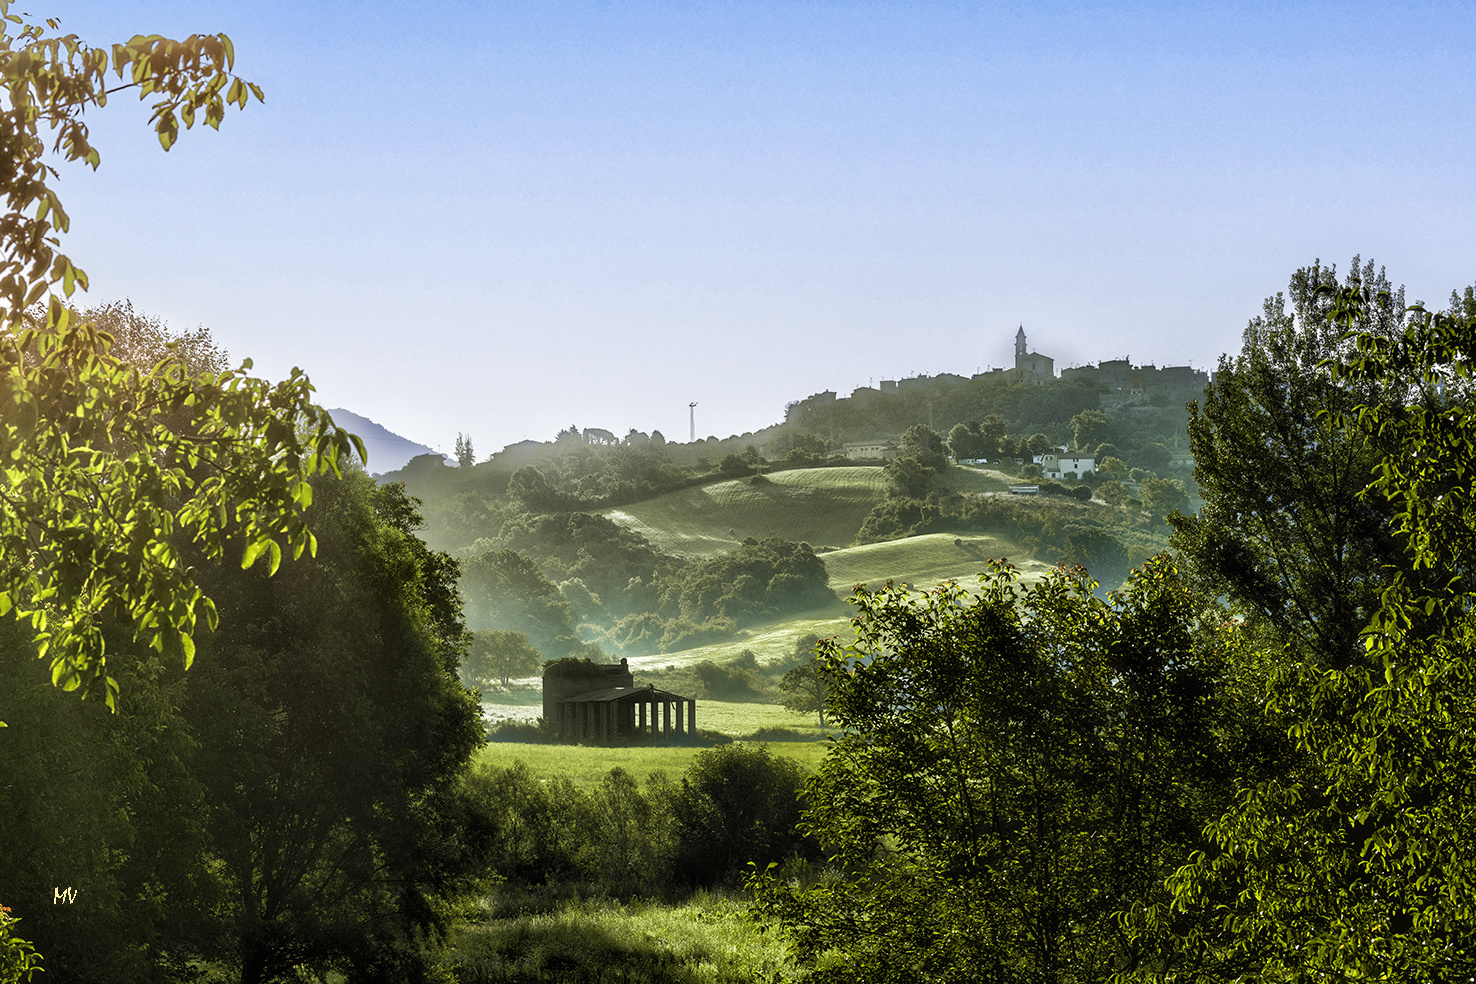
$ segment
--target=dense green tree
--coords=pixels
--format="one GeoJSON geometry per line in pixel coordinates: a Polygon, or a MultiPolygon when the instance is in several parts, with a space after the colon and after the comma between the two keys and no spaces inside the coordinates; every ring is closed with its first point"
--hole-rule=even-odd
{"type": "Polygon", "coordinates": [[[1022,445],[1031,456],[1037,456],[1053,451],[1056,447],[1046,433],[1035,433],[1026,438],[1022,445]]]}
{"type": "Polygon", "coordinates": [[[1367,462],[1367,447],[1384,448],[1363,476],[1369,508],[1382,504],[1391,522],[1378,524],[1378,540],[1390,532],[1404,554],[1385,580],[1347,586],[1357,657],[1280,664],[1269,676],[1266,711],[1297,743],[1303,767],[1268,782],[1241,781],[1232,809],[1209,828],[1214,844],[1172,878],[1174,905],[1144,912],[1138,931],[1159,946],[1154,966],[1180,981],[1303,980],[1458,981],[1476,976],[1476,931],[1471,909],[1476,877],[1469,847],[1476,839],[1470,808],[1476,751],[1469,713],[1476,700],[1471,669],[1476,643],[1471,567],[1476,527],[1470,472],[1476,453],[1476,415],[1470,400],[1476,356],[1476,318],[1462,308],[1437,316],[1416,306],[1406,327],[1388,330],[1389,293],[1352,278],[1343,285],[1319,280],[1328,325],[1356,332],[1338,361],[1319,367],[1350,400],[1338,403],[1325,438],[1367,462]],[[1384,588],[1371,602],[1365,592],[1384,588]]]}
{"type": "Polygon", "coordinates": [[[811,802],[803,827],[821,839],[841,876],[802,888],[761,871],[750,879],[759,913],[776,919],[816,981],[1082,982],[1103,980],[1127,952],[1117,912],[1164,898],[1163,880],[1199,839],[1200,825],[1223,804],[1221,789],[1233,748],[1220,738],[1228,712],[1219,687],[1225,668],[1218,634],[1165,558],[1149,563],[1111,603],[1094,596],[1091,583],[1060,572],[1022,590],[1011,567],[996,562],[977,599],[953,584],[920,598],[893,586],[874,594],[857,592],[856,644],[822,643],[821,666],[831,683],[831,715],[841,730],[807,789],[811,802]]]}
{"type": "Polygon", "coordinates": [[[816,843],[799,830],[804,773],[795,761],[772,754],[766,745],[752,746],[736,743],[701,751],[683,777],[670,805],[677,835],[676,859],[686,878],[698,884],[711,884],[736,876],[750,861],[762,865],[796,856],[817,856],[816,843]]]}
{"type": "Polygon", "coordinates": [[[536,512],[556,511],[565,505],[564,497],[550,483],[542,471],[531,465],[525,465],[514,472],[509,480],[508,493],[521,502],[525,509],[536,512]]]}
{"type": "Polygon", "coordinates": [[[983,447],[984,454],[991,458],[995,457],[1010,450],[1008,446],[1007,426],[1003,416],[997,413],[991,413],[982,420],[977,428],[983,447]]]}
{"type": "MultiPolygon", "coordinates": [[[[500,546],[518,551],[534,560],[549,578],[564,581],[579,578],[591,592],[600,597],[603,607],[619,617],[638,610],[628,607],[625,590],[634,576],[650,582],[671,574],[682,566],[679,559],[658,550],[640,533],[617,523],[604,515],[581,512],[520,516],[506,523],[499,541],[500,546]]],[[[640,606],[649,605],[649,599],[640,599],[640,606]]]]}
{"type": "Polygon", "coordinates": [[[946,442],[949,451],[955,459],[960,461],[976,459],[985,456],[984,443],[976,424],[958,423],[950,430],[946,442]]]}
{"type": "MultiPolygon", "coordinates": [[[[209,895],[200,891],[198,859],[205,846],[198,813],[203,791],[188,770],[193,744],[179,711],[186,674],[178,660],[170,664],[155,655],[117,661],[120,690],[115,714],[98,701],[80,701],[54,687],[20,623],[0,621],[0,713],[11,726],[0,730],[0,816],[5,817],[0,838],[0,899],[24,919],[25,935],[43,955],[51,980],[162,981],[181,968],[182,960],[164,950],[192,932],[198,909],[209,904],[209,895]],[[55,889],[75,892],[72,903],[54,901],[55,889]]],[[[128,652],[132,641],[126,625],[109,629],[109,641],[119,652],[128,652]]]]}
{"type": "Polygon", "coordinates": [[[823,458],[828,453],[828,445],[824,438],[812,432],[798,432],[785,430],[768,443],[767,450],[771,458],[782,458],[794,460],[810,458],[823,458]]]}
{"type": "Polygon", "coordinates": [[[939,472],[946,471],[949,466],[948,446],[944,438],[927,426],[919,424],[911,427],[903,433],[899,442],[897,458],[913,458],[923,467],[939,472]]]}
{"type": "Polygon", "coordinates": [[[679,601],[681,615],[696,624],[714,616],[728,618],[740,623],[757,617],[801,611],[836,602],[829,588],[824,562],[808,543],[798,543],[770,537],[761,541],[749,539],[731,553],[693,563],[674,576],[671,587],[679,601]]]}
{"type": "Polygon", "coordinates": [[[472,441],[469,435],[464,435],[458,432],[454,452],[459,467],[469,469],[476,464],[475,453],[472,441]]]}
{"type": "MultiPolygon", "coordinates": [[[[1368,437],[1336,422],[1361,400],[1357,388],[1336,382],[1326,362],[1345,352],[1341,328],[1330,317],[1332,302],[1317,289],[1337,286],[1336,270],[1317,265],[1299,270],[1291,279],[1289,299],[1280,294],[1266,301],[1261,315],[1248,324],[1241,354],[1223,358],[1201,406],[1191,406],[1189,431],[1197,484],[1205,504],[1195,516],[1171,518],[1174,544],[1206,587],[1231,599],[1241,614],[1279,642],[1293,645],[1295,658],[1335,667],[1360,658],[1359,634],[1377,607],[1389,570],[1408,566],[1393,534],[1387,505],[1363,493],[1379,453],[1368,437]]],[[[1371,303],[1369,331],[1386,336],[1399,329],[1401,300],[1371,264],[1348,275],[1384,298],[1371,303]]]]}
{"type": "Polygon", "coordinates": [[[857,542],[862,545],[929,532],[944,521],[945,515],[942,507],[917,497],[904,497],[893,494],[877,504],[867,516],[857,534],[857,542]]]}
{"type": "Polygon", "coordinates": [[[470,634],[469,646],[462,665],[465,676],[476,686],[487,686],[495,682],[505,687],[509,685],[512,677],[537,674],[542,662],[542,652],[530,645],[525,633],[502,630],[484,630],[470,634]]]}
{"type": "Polygon", "coordinates": [[[1062,545],[1061,562],[1069,566],[1079,565],[1085,568],[1093,578],[1105,584],[1116,584],[1127,573],[1128,557],[1127,549],[1120,540],[1105,530],[1090,528],[1080,528],[1068,533],[1062,545]]]}
{"type": "Polygon", "coordinates": [[[1160,440],[1143,443],[1131,457],[1135,465],[1151,472],[1157,472],[1167,467],[1173,454],[1160,440]]]}
{"type": "Polygon", "coordinates": [[[1155,517],[1167,517],[1186,507],[1189,501],[1189,496],[1182,482],[1177,479],[1150,478],[1143,481],[1141,488],[1144,507],[1155,517]]]}
{"type": "Polygon", "coordinates": [[[922,499],[937,488],[937,470],[925,464],[916,456],[899,454],[885,465],[885,470],[888,480],[888,495],[892,498],[922,499]]]}
{"type": "Polygon", "coordinates": [[[465,596],[468,621],[476,631],[503,630],[524,633],[533,646],[552,658],[582,653],[584,648],[575,638],[572,610],[557,588],[528,557],[511,550],[493,550],[478,555],[466,561],[462,569],[461,588],[465,596]]]}
{"type": "Polygon", "coordinates": [[[297,978],[297,968],[344,973],[354,980],[424,980],[423,952],[430,935],[443,927],[444,901],[470,884],[472,856],[456,825],[455,780],[482,737],[478,708],[455,676],[465,635],[452,579],[413,532],[418,520],[400,488],[357,474],[315,483],[313,513],[321,544],[316,561],[285,563],[275,579],[250,571],[216,571],[209,579],[220,600],[222,630],[201,642],[208,657],[191,677],[183,714],[197,747],[192,772],[205,789],[200,816],[210,845],[203,865],[215,887],[204,929],[192,943],[197,955],[232,965],[243,984],[297,978]]]}
{"type": "Polygon", "coordinates": [[[1093,448],[1104,442],[1111,440],[1115,436],[1114,430],[1106,414],[1100,410],[1090,409],[1082,411],[1071,418],[1071,425],[1074,441],[1074,447],[1081,449],[1093,448]]]}
{"type": "Polygon", "coordinates": [[[731,478],[740,477],[752,474],[755,467],[737,453],[728,453],[720,460],[719,471],[723,476],[731,478]]]}
{"type": "Polygon", "coordinates": [[[783,704],[787,709],[800,713],[817,712],[819,725],[824,728],[829,686],[828,680],[821,671],[818,664],[813,658],[789,670],[781,680],[780,687],[784,694],[783,704]]]}

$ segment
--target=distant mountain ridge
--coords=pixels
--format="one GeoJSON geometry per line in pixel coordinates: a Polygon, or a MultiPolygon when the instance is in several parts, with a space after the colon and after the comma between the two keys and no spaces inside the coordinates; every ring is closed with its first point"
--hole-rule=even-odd
{"type": "Polygon", "coordinates": [[[378,475],[392,472],[404,467],[411,459],[420,455],[435,453],[432,448],[410,440],[392,432],[370,419],[342,408],[329,408],[329,412],[335,423],[360,437],[364,444],[369,460],[365,465],[371,474],[378,475]]]}

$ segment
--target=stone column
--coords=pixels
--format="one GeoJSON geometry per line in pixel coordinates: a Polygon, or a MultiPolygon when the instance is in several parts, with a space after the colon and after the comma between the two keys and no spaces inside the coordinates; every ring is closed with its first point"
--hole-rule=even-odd
{"type": "Polygon", "coordinates": [[[641,700],[638,704],[638,733],[645,736],[647,729],[647,703],[641,700]]]}
{"type": "Polygon", "coordinates": [[[690,733],[695,736],[697,734],[697,730],[695,721],[696,703],[695,699],[688,700],[688,722],[690,733]]]}
{"type": "Polygon", "coordinates": [[[671,729],[671,704],[667,701],[662,701],[662,734],[669,734],[671,729]]]}

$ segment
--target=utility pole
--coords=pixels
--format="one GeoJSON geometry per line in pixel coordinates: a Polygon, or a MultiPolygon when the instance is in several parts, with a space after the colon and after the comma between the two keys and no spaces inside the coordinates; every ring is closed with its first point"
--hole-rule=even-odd
{"type": "Polygon", "coordinates": [[[695,408],[698,404],[696,401],[689,403],[689,426],[690,430],[689,439],[690,443],[695,443],[695,408]]]}

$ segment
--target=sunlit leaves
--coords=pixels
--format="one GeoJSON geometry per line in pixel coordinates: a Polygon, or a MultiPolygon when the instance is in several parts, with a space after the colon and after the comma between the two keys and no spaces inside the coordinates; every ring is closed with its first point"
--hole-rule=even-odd
{"type": "Polygon", "coordinates": [[[48,150],[66,161],[80,161],[96,169],[102,159],[91,141],[84,115],[89,106],[105,106],[109,94],[135,88],[141,100],[153,97],[150,122],[166,151],[177,141],[181,121],[187,130],[199,119],[217,129],[229,104],[244,108],[250,98],[264,99],[260,88],[231,74],[235,51],[225,35],[192,35],[182,41],[143,35],[103,48],[88,47],[74,35],[55,35],[56,21],[33,25],[11,12],[9,0],[0,0],[5,30],[0,35],[0,85],[5,97],[0,114],[0,188],[4,188],[4,208],[0,215],[0,304],[10,325],[56,285],[69,297],[77,286],[86,287],[86,275],[59,251],[59,233],[68,231],[69,219],[49,182],[57,173],[45,160],[48,150]],[[53,133],[49,149],[42,131],[53,133]],[[109,75],[122,83],[108,88],[109,75]]]}
{"type": "Polygon", "coordinates": [[[212,560],[238,554],[245,568],[264,555],[275,572],[287,544],[296,556],[316,550],[305,516],[312,499],[309,475],[336,471],[343,455],[364,453],[362,445],[311,403],[312,387],[300,372],[275,385],[239,370],[192,375],[175,359],[144,375],[110,353],[111,338],[54,303],[44,324],[0,336],[0,405],[7,407],[0,428],[0,456],[5,476],[0,495],[0,606],[32,621],[39,655],[50,655],[56,685],[115,702],[116,686],[108,676],[101,624],[110,617],[132,625],[139,641],[190,662],[199,625],[213,628],[216,613],[181,560],[175,538],[189,538],[212,560]]]}

